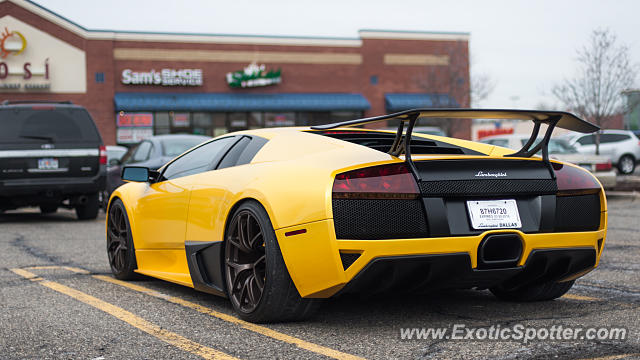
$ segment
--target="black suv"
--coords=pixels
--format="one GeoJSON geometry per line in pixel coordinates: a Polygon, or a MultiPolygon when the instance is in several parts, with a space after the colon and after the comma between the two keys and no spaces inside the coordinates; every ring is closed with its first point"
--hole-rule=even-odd
{"type": "Polygon", "coordinates": [[[85,108],[66,102],[62,103],[48,102],[5,102],[0,105],[0,212],[26,206],[39,206],[42,213],[53,213],[60,207],[74,208],[79,219],[95,219],[99,209],[98,193],[105,189],[106,179],[106,150],[95,123],[85,108]]]}

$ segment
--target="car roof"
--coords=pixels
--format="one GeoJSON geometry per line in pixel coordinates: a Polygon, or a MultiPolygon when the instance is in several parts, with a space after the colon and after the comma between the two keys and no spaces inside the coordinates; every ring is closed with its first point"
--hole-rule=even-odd
{"type": "Polygon", "coordinates": [[[52,106],[58,108],[73,108],[84,109],[84,107],[76,104],[74,104],[69,101],[63,101],[59,102],[51,101],[13,101],[5,100],[0,103],[0,108],[28,108],[37,105],[48,106],[52,106]]]}
{"type": "Polygon", "coordinates": [[[183,134],[165,134],[161,135],[157,135],[147,138],[147,140],[153,140],[160,141],[170,139],[201,139],[205,140],[207,139],[211,139],[211,137],[205,135],[183,134]]]}

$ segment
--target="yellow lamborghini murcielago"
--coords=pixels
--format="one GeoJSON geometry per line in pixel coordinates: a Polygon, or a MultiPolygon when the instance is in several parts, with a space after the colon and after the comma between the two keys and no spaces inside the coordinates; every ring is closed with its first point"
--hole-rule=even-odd
{"type": "Polygon", "coordinates": [[[589,133],[599,128],[566,112],[514,110],[418,109],[388,115],[304,128],[272,128],[243,131],[220,136],[187,151],[156,171],[138,167],[124,167],[122,176],[129,182],[114,191],[109,201],[106,224],[107,252],[112,272],[118,279],[131,279],[142,274],[229,298],[240,318],[255,322],[296,320],[311,315],[321,299],[347,293],[420,292],[436,288],[465,288],[488,289],[500,299],[515,301],[543,301],[563,296],[578,278],[597,267],[606,236],[607,210],[603,189],[595,177],[580,167],[549,159],[547,146],[554,127],[589,133]],[[418,118],[470,118],[532,120],[534,129],[527,143],[518,151],[459,139],[411,133],[418,118]],[[397,131],[370,130],[361,126],[391,120],[399,123],[397,131]]]}

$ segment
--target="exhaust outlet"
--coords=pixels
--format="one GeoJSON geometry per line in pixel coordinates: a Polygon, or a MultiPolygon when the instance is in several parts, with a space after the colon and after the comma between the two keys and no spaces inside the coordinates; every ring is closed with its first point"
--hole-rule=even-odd
{"type": "Polygon", "coordinates": [[[518,234],[493,234],[485,237],[480,244],[478,248],[478,268],[483,269],[490,269],[516,267],[522,255],[523,249],[523,245],[522,240],[518,234]]]}
{"type": "Polygon", "coordinates": [[[77,202],[78,204],[83,205],[87,203],[88,201],[88,197],[86,196],[79,196],[77,202]]]}

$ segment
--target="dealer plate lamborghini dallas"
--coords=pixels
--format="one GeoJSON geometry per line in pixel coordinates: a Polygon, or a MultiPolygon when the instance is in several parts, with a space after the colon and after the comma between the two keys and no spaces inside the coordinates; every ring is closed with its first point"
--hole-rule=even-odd
{"type": "Polygon", "coordinates": [[[244,131],[221,136],[190,149],[156,171],[138,167],[124,167],[122,176],[128,183],[113,191],[108,207],[106,229],[108,259],[114,276],[122,280],[147,275],[229,298],[240,318],[255,322],[296,320],[310,316],[324,298],[350,293],[419,292],[437,288],[489,288],[498,298],[515,301],[542,301],[560,297],[570,289],[576,279],[597,267],[606,235],[607,211],[603,189],[592,174],[574,165],[549,159],[547,145],[555,127],[588,133],[599,128],[566,112],[511,110],[419,109],[388,115],[308,128],[275,128],[244,131]],[[520,119],[534,122],[530,140],[517,152],[491,145],[433,135],[411,134],[418,118],[457,118],[520,119]],[[399,122],[397,131],[367,130],[358,126],[391,120],[399,122]],[[535,141],[544,128],[543,141],[535,141]]]}

